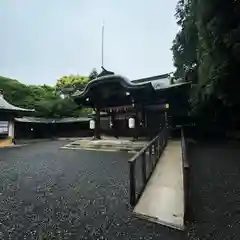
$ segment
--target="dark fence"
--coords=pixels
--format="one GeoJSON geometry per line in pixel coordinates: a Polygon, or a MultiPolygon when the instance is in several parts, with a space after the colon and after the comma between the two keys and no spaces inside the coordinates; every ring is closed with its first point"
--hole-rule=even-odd
{"type": "Polygon", "coordinates": [[[166,126],[164,126],[159,134],[152,140],[139,152],[128,161],[129,165],[130,175],[130,202],[131,206],[134,206],[140,197],[159,159],[167,143],[168,137],[168,130],[166,126]]]}
{"type": "Polygon", "coordinates": [[[185,134],[185,130],[182,126],[181,131],[181,143],[182,153],[182,157],[184,166],[185,168],[188,164],[187,159],[186,144],[185,134]]]}
{"type": "Polygon", "coordinates": [[[186,212],[188,212],[187,205],[187,200],[189,197],[189,176],[188,178],[189,172],[189,166],[187,150],[186,132],[186,128],[182,127],[181,130],[181,140],[182,158],[183,167],[184,187],[184,206],[185,210],[184,211],[186,216],[186,212]]]}
{"type": "Polygon", "coordinates": [[[93,136],[93,131],[89,129],[89,124],[88,122],[84,122],[62,123],[52,123],[48,124],[44,123],[34,123],[16,122],[15,125],[15,138],[18,139],[33,139],[37,138],[39,139],[44,138],[65,137],[84,137],[93,136]]]}

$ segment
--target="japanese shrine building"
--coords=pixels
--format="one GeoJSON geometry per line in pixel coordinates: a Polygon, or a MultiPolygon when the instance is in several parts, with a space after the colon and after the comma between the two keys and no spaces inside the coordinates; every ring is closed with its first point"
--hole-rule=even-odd
{"type": "Polygon", "coordinates": [[[3,96],[2,92],[0,92],[0,147],[2,146],[6,146],[12,144],[13,141],[15,136],[15,130],[14,132],[15,127],[15,123],[14,118],[18,116],[20,116],[25,113],[35,111],[33,110],[20,108],[12,105],[5,100],[3,96]]]}
{"type": "Polygon", "coordinates": [[[179,119],[188,115],[188,91],[190,87],[190,83],[183,83],[171,84],[169,74],[155,76],[153,77],[135,80],[131,81],[124,77],[107,71],[105,70],[94,80],[88,83],[82,91],[78,90],[73,96],[76,103],[84,107],[90,107],[94,109],[95,113],[95,132],[94,136],[98,139],[100,138],[100,111],[107,112],[111,120],[111,126],[115,124],[115,130],[120,134],[124,131],[132,131],[132,135],[153,135],[161,129],[161,124],[164,124],[166,118],[179,119]],[[128,122],[129,118],[134,118],[136,126],[134,130],[128,129],[128,122]],[[117,124],[117,120],[121,120],[121,124],[117,124]]]}

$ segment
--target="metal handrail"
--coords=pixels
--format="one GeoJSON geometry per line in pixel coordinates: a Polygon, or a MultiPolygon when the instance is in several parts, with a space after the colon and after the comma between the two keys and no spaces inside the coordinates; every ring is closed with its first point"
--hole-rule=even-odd
{"type": "Polygon", "coordinates": [[[168,135],[168,130],[166,126],[164,126],[161,130],[159,134],[153,139],[143,148],[135,155],[128,161],[129,165],[130,181],[130,202],[131,206],[134,206],[141,195],[158,161],[167,143],[168,135]],[[141,159],[142,184],[139,194],[137,194],[136,187],[136,162],[141,159]],[[147,165],[150,166],[150,171],[147,172],[147,165]],[[147,160],[146,153],[148,153],[148,162],[147,160]]]}
{"type": "Polygon", "coordinates": [[[159,133],[155,138],[151,140],[148,144],[137,153],[129,160],[128,161],[129,163],[132,162],[136,161],[139,156],[140,156],[148,150],[150,146],[154,143],[159,136],[159,133]]]}
{"type": "Polygon", "coordinates": [[[187,147],[186,140],[184,132],[184,128],[182,126],[181,131],[181,140],[182,158],[182,168],[183,172],[184,190],[184,213],[187,207],[187,198],[188,198],[186,193],[188,190],[188,183],[189,185],[188,176],[188,166],[187,151],[187,147]]]}
{"type": "Polygon", "coordinates": [[[182,153],[182,157],[183,161],[182,161],[185,168],[185,165],[187,165],[187,154],[186,145],[186,141],[183,126],[181,129],[181,143],[182,153]]]}

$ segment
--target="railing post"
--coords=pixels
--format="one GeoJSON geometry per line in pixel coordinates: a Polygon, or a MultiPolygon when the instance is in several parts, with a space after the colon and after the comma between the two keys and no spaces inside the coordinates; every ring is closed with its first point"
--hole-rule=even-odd
{"type": "Polygon", "coordinates": [[[165,148],[166,144],[166,136],[167,138],[166,130],[166,126],[163,131],[163,150],[165,148]]]}
{"type": "Polygon", "coordinates": [[[152,160],[151,164],[152,168],[152,172],[153,172],[154,166],[155,157],[154,146],[154,141],[151,147],[152,151],[152,155],[151,162],[152,160]]]}
{"type": "Polygon", "coordinates": [[[156,164],[158,156],[157,151],[157,141],[155,141],[154,144],[154,166],[156,164]]]}
{"type": "Polygon", "coordinates": [[[136,189],[135,174],[135,160],[134,162],[130,162],[130,202],[131,206],[134,206],[136,202],[136,189]]]}
{"type": "MultiPolygon", "coordinates": [[[[151,165],[151,168],[152,168],[152,146],[151,144],[149,147],[149,162],[148,160],[150,167],[151,165]]],[[[152,171],[152,169],[151,169],[150,170],[150,174],[152,171]]]]}
{"type": "Polygon", "coordinates": [[[169,131],[167,127],[165,129],[165,133],[166,145],[167,145],[169,135],[169,131]]]}
{"type": "Polygon", "coordinates": [[[145,185],[147,181],[146,170],[146,153],[144,152],[142,156],[142,172],[143,182],[145,185]]]}
{"type": "Polygon", "coordinates": [[[158,144],[158,152],[159,158],[161,155],[162,147],[161,142],[161,138],[159,135],[158,144]]]}
{"type": "Polygon", "coordinates": [[[162,148],[161,143],[161,137],[159,137],[159,158],[161,155],[162,148]]]}
{"type": "Polygon", "coordinates": [[[129,186],[129,191],[130,203],[132,207],[134,207],[141,193],[153,171],[167,143],[168,135],[167,129],[165,126],[161,131],[155,138],[151,140],[147,146],[145,147],[138,153],[129,160],[129,173],[130,177],[129,186]],[[136,177],[135,175],[136,171],[136,161],[140,160],[141,157],[141,168],[143,184],[144,186],[141,188],[140,193],[135,189],[138,187],[136,177]],[[147,153],[150,156],[146,156],[147,153]]]}

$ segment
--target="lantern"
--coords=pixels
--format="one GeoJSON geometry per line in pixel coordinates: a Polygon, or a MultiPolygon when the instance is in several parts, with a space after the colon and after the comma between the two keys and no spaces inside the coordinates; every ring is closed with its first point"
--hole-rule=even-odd
{"type": "Polygon", "coordinates": [[[167,104],[169,103],[165,104],[165,108],[168,109],[169,109],[169,104],[167,104]]]}
{"type": "Polygon", "coordinates": [[[130,129],[136,128],[135,127],[135,119],[133,118],[129,118],[128,123],[130,129]]]}
{"type": "Polygon", "coordinates": [[[95,120],[90,120],[90,129],[95,129],[95,120]]]}

